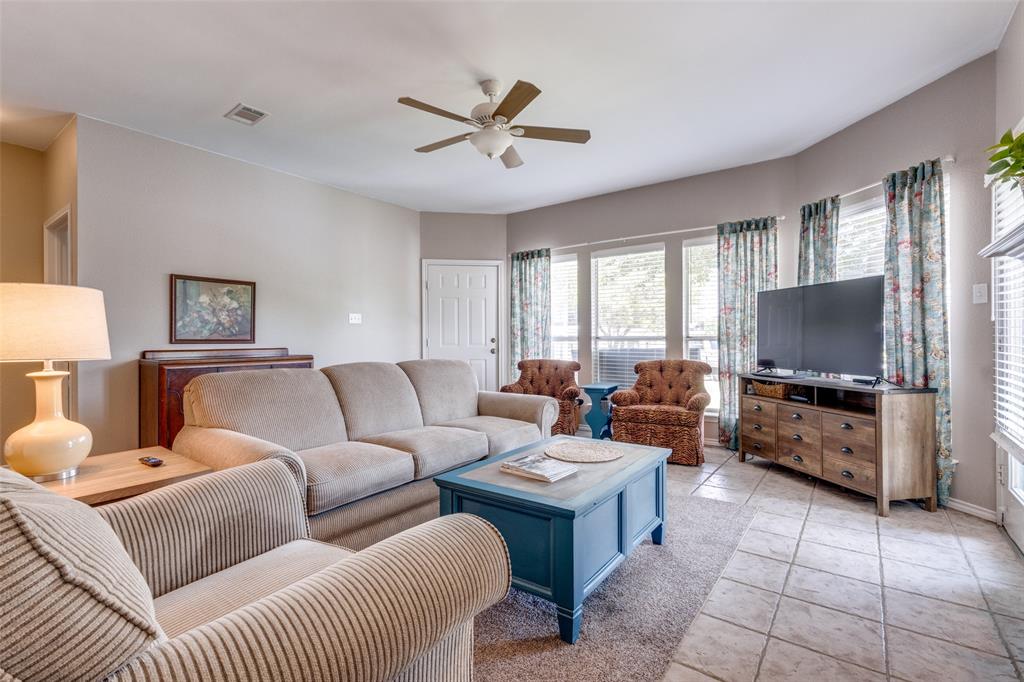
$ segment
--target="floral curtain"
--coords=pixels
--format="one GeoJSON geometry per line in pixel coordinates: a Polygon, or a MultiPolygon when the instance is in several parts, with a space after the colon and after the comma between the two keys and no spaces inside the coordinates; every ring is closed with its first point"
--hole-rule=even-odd
{"type": "Polygon", "coordinates": [[[798,285],[815,284],[836,281],[836,246],[839,218],[840,196],[832,196],[813,203],[803,205],[800,210],[801,215],[798,280],[798,285]]]}
{"type": "Polygon", "coordinates": [[[548,358],[551,353],[550,312],[551,307],[550,294],[551,263],[550,248],[512,253],[511,258],[511,342],[510,346],[511,376],[516,377],[516,366],[521,359],[548,358]]]}
{"type": "Polygon", "coordinates": [[[952,474],[949,368],[948,315],[946,303],[946,249],[943,177],[940,160],[923,162],[907,170],[890,174],[883,179],[888,217],[885,251],[884,324],[886,371],[890,381],[917,387],[937,388],[936,415],[938,482],[939,503],[945,504],[948,498],[952,474]]]}
{"type": "Polygon", "coordinates": [[[775,216],[721,224],[718,228],[719,318],[719,376],[721,391],[721,403],[719,415],[719,442],[732,449],[738,448],[739,375],[756,369],[756,305],[758,292],[777,288],[777,222],[775,216]]]}

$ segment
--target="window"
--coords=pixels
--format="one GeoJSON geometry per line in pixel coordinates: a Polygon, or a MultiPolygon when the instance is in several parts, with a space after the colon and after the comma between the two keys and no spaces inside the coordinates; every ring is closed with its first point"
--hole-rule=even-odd
{"type": "Polygon", "coordinates": [[[711,397],[707,412],[717,413],[720,402],[720,392],[718,378],[718,256],[716,239],[711,238],[685,243],[683,249],[684,278],[684,339],[685,357],[690,360],[702,361],[712,366],[712,374],[705,377],[705,386],[711,397]]]}
{"type": "Polygon", "coordinates": [[[576,254],[552,256],[551,269],[551,316],[552,358],[562,360],[578,360],[577,281],[578,264],[576,254]]]}
{"type": "MultiPolygon", "coordinates": [[[[996,430],[1024,448],[1024,262],[1015,258],[1001,257],[993,260],[993,285],[992,298],[995,327],[995,404],[996,430]]],[[[993,237],[997,240],[1024,224],[1024,197],[1018,187],[1010,183],[996,183],[993,189],[993,237]]]]}
{"type": "Polygon", "coordinates": [[[594,380],[602,382],[616,382],[624,386],[631,386],[636,378],[632,368],[639,361],[664,358],[666,350],[665,323],[665,262],[664,245],[658,244],[592,253],[592,316],[594,380]]]}
{"type": "Polygon", "coordinates": [[[883,274],[884,260],[885,234],[887,219],[884,197],[880,185],[863,192],[859,192],[841,203],[836,248],[836,280],[844,280],[883,274]]]}

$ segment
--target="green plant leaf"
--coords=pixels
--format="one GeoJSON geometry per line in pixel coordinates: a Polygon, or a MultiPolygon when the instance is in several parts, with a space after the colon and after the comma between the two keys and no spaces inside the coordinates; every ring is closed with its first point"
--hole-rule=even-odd
{"type": "Polygon", "coordinates": [[[1010,149],[1006,148],[1002,148],[1001,150],[997,152],[989,158],[989,161],[995,162],[1001,159],[1007,158],[1011,153],[1010,149]]]}
{"type": "Polygon", "coordinates": [[[1002,145],[1009,145],[1013,143],[1014,139],[1012,129],[1008,129],[1000,139],[999,142],[1002,145]]]}
{"type": "Polygon", "coordinates": [[[1010,167],[1010,162],[1004,159],[996,162],[989,167],[987,174],[992,175],[999,173],[1004,170],[1010,167]]]}

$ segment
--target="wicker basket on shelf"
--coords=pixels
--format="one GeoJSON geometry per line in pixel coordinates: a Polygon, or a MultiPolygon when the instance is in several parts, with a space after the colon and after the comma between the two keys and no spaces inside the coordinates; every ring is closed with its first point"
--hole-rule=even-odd
{"type": "Polygon", "coordinates": [[[758,396],[779,399],[788,399],[790,386],[784,383],[776,383],[772,384],[753,381],[751,383],[755,392],[758,396]]]}

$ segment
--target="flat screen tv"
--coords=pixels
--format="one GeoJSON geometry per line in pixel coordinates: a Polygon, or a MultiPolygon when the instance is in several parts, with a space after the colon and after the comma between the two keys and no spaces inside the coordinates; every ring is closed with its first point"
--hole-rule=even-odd
{"type": "Polygon", "coordinates": [[[757,362],[760,367],[771,367],[801,371],[812,371],[875,377],[883,375],[883,276],[876,276],[850,280],[767,291],[758,293],[757,326],[757,362]]]}

